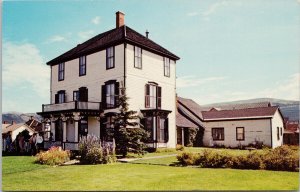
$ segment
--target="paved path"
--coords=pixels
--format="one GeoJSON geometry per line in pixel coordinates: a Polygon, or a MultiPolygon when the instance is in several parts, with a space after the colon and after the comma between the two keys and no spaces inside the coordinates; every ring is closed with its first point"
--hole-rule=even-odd
{"type": "Polygon", "coordinates": [[[155,159],[168,157],[172,157],[178,155],[176,154],[170,154],[170,155],[154,156],[150,157],[136,158],[126,158],[118,159],[119,162],[125,162],[125,163],[134,161],[139,160],[155,159]]]}

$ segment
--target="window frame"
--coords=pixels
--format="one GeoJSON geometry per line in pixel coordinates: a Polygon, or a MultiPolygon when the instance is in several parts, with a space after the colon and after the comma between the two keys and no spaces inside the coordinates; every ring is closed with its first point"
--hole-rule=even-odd
{"type": "Polygon", "coordinates": [[[166,77],[170,77],[170,59],[166,57],[164,57],[164,76],[166,77]]]}
{"type": "Polygon", "coordinates": [[[225,139],[225,132],[224,127],[216,127],[211,129],[212,137],[213,141],[224,141],[225,139]],[[215,138],[214,136],[214,132],[218,130],[219,130],[223,131],[221,133],[221,139],[215,138]]]}
{"type": "Polygon", "coordinates": [[[145,108],[160,109],[161,109],[161,104],[162,98],[161,93],[162,95],[162,88],[157,84],[152,82],[145,84],[145,108]]]}
{"type": "Polygon", "coordinates": [[[59,63],[58,66],[58,81],[63,81],[65,76],[65,63],[63,62],[61,63],[59,63]]]}
{"type": "Polygon", "coordinates": [[[239,141],[244,141],[245,139],[245,128],[243,127],[236,127],[236,140],[239,141]],[[239,139],[238,135],[239,133],[238,134],[238,129],[242,129],[243,130],[242,133],[242,139],[239,139]]]}
{"type": "Polygon", "coordinates": [[[86,63],[86,56],[83,56],[79,57],[79,76],[85,76],[86,74],[87,69],[86,66],[87,66],[86,63]],[[85,71],[82,70],[83,68],[84,70],[85,71]]]}
{"type": "Polygon", "coordinates": [[[111,69],[115,67],[115,48],[113,45],[112,47],[106,48],[106,70],[107,70],[111,69]],[[110,65],[109,61],[112,61],[112,65],[110,67],[109,63],[110,65]],[[112,53],[112,55],[109,55],[109,53],[112,53]],[[112,50],[112,52],[108,51],[111,50],[112,50]]]}
{"type": "Polygon", "coordinates": [[[279,127],[277,127],[277,140],[281,140],[280,139],[279,127]]]}
{"type": "Polygon", "coordinates": [[[116,107],[115,94],[116,94],[115,91],[115,87],[117,85],[113,82],[111,83],[109,83],[105,84],[105,97],[106,109],[111,109],[116,107]],[[108,95],[107,87],[109,86],[110,87],[109,89],[110,93],[108,95]],[[110,98],[109,101],[110,101],[109,103],[107,102],[108,100],[106,99],[110,98]],[[110,103],[113,101],[113,104],[110,103]],[[112,91],[113,93],[110,92],[112,91]]]}
{"type": "Polygon", "coordinates": [[[80,95],[79,96],[79,91],[77,90],[75,91],[73,91],[73,101],[79,101],[80,95]],[[78,98],[75,98],[76,97],[78,98]]]}
{"type": "Polygon", "coordinates": [[[134,46],[134,67],[138,69],[142,69],[142,48],[137,46],[134,46]],[[139,61],[141,62],[138,62],[139,61]]]}
{"type": "Polygon", "coordinates": [[[61,90],[63,91],[58,91],[57,95],[58,93],[58,104],[65,103],[66,102],[65,99],[65,91],[61,90]]]}

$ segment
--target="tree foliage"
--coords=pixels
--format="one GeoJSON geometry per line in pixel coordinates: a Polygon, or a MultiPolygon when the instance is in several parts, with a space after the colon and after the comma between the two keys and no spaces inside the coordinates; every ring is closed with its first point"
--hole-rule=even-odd
{"type": "Polygon", "coordinates": [[[149,136],[149,133],[144,130],[142,125],[139,123],[140,117],[137,112],[138,111],[129,110],[128,98],[126,94],[126,90],[123,86],[119,89],[121,90],[118,99],[119,112],[114,117],[114,136],[116,144],[116,150],[117,154],[122,154],[124,158],[129,151],[135,153],[140,154],[144,154],[146,146],[144,143],[149,136]]]}

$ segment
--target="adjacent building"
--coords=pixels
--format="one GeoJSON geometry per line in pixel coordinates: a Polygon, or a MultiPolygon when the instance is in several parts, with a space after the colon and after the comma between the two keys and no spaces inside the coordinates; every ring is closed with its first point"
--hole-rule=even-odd
{"type": "Polygon", "coordinates": [[[121,87],[125,87],[129,102],[130,110],[135,110],[143,117],[142,121],[145,129],[151,133],[148,143],[149,147],[167,147],[174,148],[176,145],[176,127],[175,123],[176,111],[176,98],[175,94],[176,90],[175,84],[176,78],[176,62],[180,58],[156,43],[149,38],[147,33],[143,35],[125,25],[124,13],[116,12],[116,28],[100,34],[78,45],[72,49],[48,62],[51,71],[50,94],[50,104],[44,104],[42,107],[42,112],[37,113],[43,117],[44,129],[50,130],[53,134],[56,144],[62,146],[67,149],[77,149],[79,140],[88,134],[93,134],[100,137],[103,141],[110,141],[113,139],[109,136],[108,132],[113,129],[113,115],[118,112],[117,100],[119,93],[121,87]]]}
{"type": "MultiPolygon", "coordinates": [[[[192,123],[197,124],[201,131],[198,137],[203,140],[200,142],[204,146],[220,146],[231,147],[248,146],[249,144],[258,145],[265,145],[274,148],[282,145],[283,143],[284,122],[282,114],[278,106],[272,106],[268,103],[261,103],[237,105],[231,107],[227,106],[226,109],[218,108],[211,108],[210,110],[206,111],[196,103],[190,99],[178,98],[178,110],[181,111],[183,107],[187,112],[184,113],[185,121],[178,119],[177,123],[177,131],[180,136],[178,127],[194,127],[192,123]],[[182,122],[186,122],[184,126],[182,122]]],[[[182,144],[180,141],[177,143],[182,144]]]]}

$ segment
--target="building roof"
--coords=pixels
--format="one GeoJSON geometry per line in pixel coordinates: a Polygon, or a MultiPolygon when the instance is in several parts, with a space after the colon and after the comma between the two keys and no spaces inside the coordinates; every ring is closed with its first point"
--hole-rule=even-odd
{"type": "Polygon", "coordinates": [[[204,120],[216,120],[231,119],[235,119],[254,118],[263,118],[272,117],[279,108],[276,106],[272,106],[274,107],[263,107],[251,108],[241,109],[225,110],[215,111],[217,110],[209,111],[202,111],[202,113],[204,120]]]}
{"type": "Polygon", "coordinates": [[[176,126],[181,127],[195,128],[199,127],[198,126],[188,119],[178,112],[177,111],[176,118],[176,126]]]}
{"type": "Polygon", "coordinates": [[[195,115],[200,119],[202,120],[203,119],[201,111],[202,111],[202,109],[199,104],[198,104],[194,101],[191,99],[184,98],[180,97],[177,97],[177,99],[178,103],[182,106],[187,110],[194,114],[195,115]]]}
{"type": "Polygon", "coordinates": [[[13,124],[5,127],[4,130],[2,127],[2,134],[3,134],[14,131],[23,126],[25,126],[27,129],[32,131],[33,132],[35,131],[29,127],[25,124],[24,123],[20,123],[18,124],[13,124]]]}
{"type": "Polygon", "coordinates": [[[34,119],[31,119],[27,121],[26,124],[27,125],[31,128],[37,132],[43,131],[42,130],[42,123],[41,123],[38,121],[34,119]]]}
{"type": "Polygon", "coordinates": [[[75,47],[61,55],[53,59],[46,64],[49,65],[54,65],[74,59],[79,57],[85,55],[91,54],[104,49],[108,47],[120,44],[125,42],[140,46],[142,48],[160,55],[168,57],[175,60],[181,59],[180,58],[166,49],[144,36],[127,26],[125,24],[124,26],[110,30],[106,32],[100,34],[88,40],[83,43],[79,44],[75,47]]]}
{"type": "Polygon", "coordinates": [[[294,132],[299,133],[299,124],[297,123],[293,123],[295,122],[291,123],[287,122],[285,125],[284,133],[296,133],[294,132]]]}
{"type": "Polygon", "coordinates": [[[218,111],[222,110],[226,110],[241,109],[254,108],[263,107],[267,107],[271,106],[271,103],[269,102],[258,102],[256,103],[247,103],[235,104],[231,104],[217,105],[212,107],[210,106],[204,106],[202,107],[203,111],[218,110],[218,111]]]}

